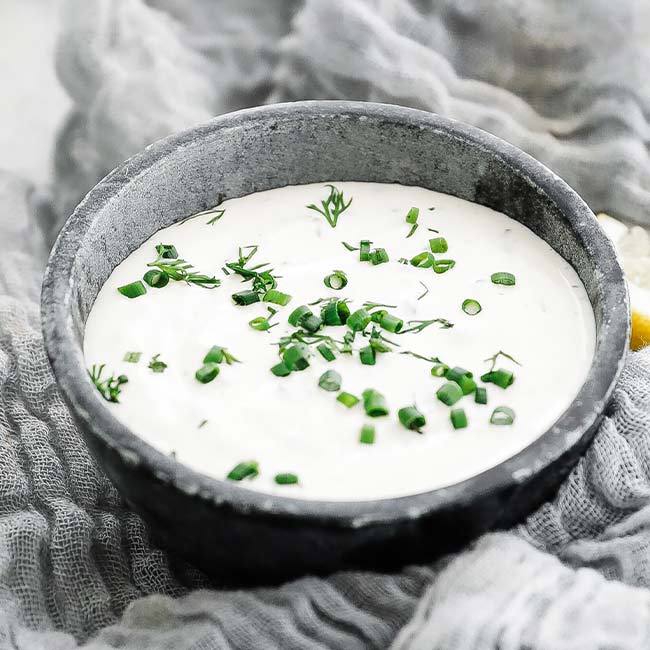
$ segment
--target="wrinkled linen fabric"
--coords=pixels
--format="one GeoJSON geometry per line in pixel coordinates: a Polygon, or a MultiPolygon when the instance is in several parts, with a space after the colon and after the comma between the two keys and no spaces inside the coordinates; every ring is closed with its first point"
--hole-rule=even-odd
{"type": "Polygon", "coordinates": [[[347,98],[394,102],[434,111],[481,126],[528,150],[569,181],[596,210],[607,210],[647,224],[650,183],[649,139],[650,89],[645,76],[650,63],[650,5],[644,0],[582,0],[570,3],[559,0],[411,0],[192,0],[68,0],[57,62],[60,78],[75,104],[58,140],[50,202],[26,180],[0,172],[0,496],[0,647],[25,650],[122,649],[228,650],[393,648],[411,650],[642,648],[650,646],[650,351],[631,354],[596,438],[555,497],[513,531],[487,534],[461,553],[393,574],[346,572],[326,578],[307,577],[279,587],[241,591],[221,590],[195,569],[151,544],[143,521],[127,509],[87,449],[57,391],[43,348],[38,313],[39,282],[53,237],[80,197],[113,166],[155,139],[225,111],[264,102],[316,98],[347,98]]]}

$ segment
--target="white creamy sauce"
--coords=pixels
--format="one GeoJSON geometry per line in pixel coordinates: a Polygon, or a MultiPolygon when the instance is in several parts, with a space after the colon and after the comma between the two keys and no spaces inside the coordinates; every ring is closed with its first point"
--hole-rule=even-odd
{"type": "MultiPolygon", "coordinates": [[[[224,216],[212,226],[205,215],[159,231],[116,268],[97,297],[85,329],[86,364],[106,364],[105,372],[128,375],[118,404],[106,403],[114,415],[145,441],[192,468],[221,479],[239,462],[253,459],[259,462],[259,476],[239,484],[249,489],[307,499],[362,500],[402,496],[446,486],[480,473],[517,453],[545,432],[571,403],[585,378],[595,349],[595,321],[585,289],[572,267],[525,226],[491,209],[423,188],[343,181],[335,185],[353,201],[333,228],[307,205],[328,197],[324,184],[285,187],[223,202],[224,216]],[[384,334],[405,349],[469,369],[477,379],[490,368],[483,360],[503,349],[522,365],[500,358],[498,366],[515,372],[515,382],[506,389],[487,383],[488,405],[478,405],[471,394],[454,405],[465,409],[469,423],[466,429],[453,430],[449,408],[434,395],[445,380],[431,376],[431,363],[395,352],[377,355],[376,366],[361,365],[358,354],[340,355],[329,364],[316,352],[308,369],[280,379],[268,370],[279,361],[277,340],[296,329],[286,323],[292,309],[322,297],[349,298],[352,312],[368,300],[397,306],[389,311],[407,320],[445,318],[455,325],[449,330],[434,324],[417,334],[384,334]],[[260,245],[250,264],[268,262],[279,277],[278,289],[294,296],[288,306],[280,308],[270,332],[255,331],[247,325],[252,318],[268,315],[266,303],[235,307],[230,294],[251,287],[235,275],[225,276],[221,270],[225,262],[236,260],[238,245],[260,245]],[[116,288],[141,278],[159,243],[171,244],[201,272],[221,278],[221,287],[209,290],[176,281],[132,300],[120,295],[116,288]],[[326,369],[336,369],[342,376],[342,389],[360,397],[363,390],[372,387],[385,395],[391,413],[386,417],[368,418],[361,402],[349,410],[317,384],[326,369]],[[428,239],[439,236],[446,238],[450,249],[441,257],[455,259],[456,267],[443,274],[397,262],[429,249],[428,239]],[[221,373],[212,383],[200,384],[194,376],[212,345],[225,346],[241,363],[221,366],[221,373]],[[359,253],[345,250],[342,240],[357,246],[363,238],[388,251],[391,262],[375,266],[359,260],[359,253]],[[405,429],[396,418],[399,408],[415,404],[427,419],[421,434],[405,429]],[[517,413],[513,426],[498,426],[488,423],[494,407],[509,406],[517,413]],[[350,284],[339,292],[324,287],[323,278],[335,269],[345,270],[350,284]],[[499,270],[515,274],[516,286],[493,285],[489,276],[499,270]],[[359,444],[359,433],[364,422],[376,425],[375,444],[359,444]],[[420,208],[417,231],[409,238],[405,215],[412,206],[420,208]],[[477,299],[484,309],[476,316],[465,315],[460,306],[465,298],[477,299]],[[275,485],[276,473],[296,472],[299,485],[275,485]],[[164,373],[152,373],[147,364],[156,353],[168,366],[164,373]],[[143,353],[137,365],[123,361],[128,350],[143,353]]],[[[325,327],[325,332],[340,340],[347,329],[343,327],[325,327]]],[[[358,335],[354,350],[367,342],[358,335]]]]}

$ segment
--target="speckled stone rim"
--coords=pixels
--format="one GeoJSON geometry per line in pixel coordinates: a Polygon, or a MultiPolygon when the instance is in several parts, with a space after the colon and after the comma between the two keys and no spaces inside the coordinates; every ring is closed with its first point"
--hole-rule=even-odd
{"type": "Polygon", "coordinates": [[[47,266],[42,293],[42,318],[46,349],[60,390],[84,430],[118,453],[126,465],[136,466],[154,479],[196,498],[224,506],[236,514],[269,517],[280,514],[289,519],[318,521],[322,525],[357,528],[409,519],[436,511],[450,510],[469,503],[487,493],[520,486],[590,436],[612,392],[623,365],[629,338],[629,304],[626,284],[613,247],[582,199],[550,170],[514,146],[479,129],[426,112],[390,105],[359,102],[318,101],[275,105],[234,112],[156,142],[115,169],[87,195],[64,226],[53,249],[47,266]],[[88,377],[83,355],[78,306],[72,296],[79,269],[74,265],[79,248],[95,222],[99,211],[106,208],[121,191],[152,167],[200,139],[219,137],[221,133],[248,124],[303,120],[322,120],[324,124],[331,120],[381,120],[387,130],[395,124],[461,141],[463,146],[486,152],[512,170],[512,174],[524,178],[557,207],[596,270],[601,315],[594,359],[585,382],[572,404],[549,430],[524,450],[497,466],[457,484],[416,495],[372,501],[352,502],[309,501],[260,493],[195,472],[154,449],[114,418],[100,399],[88,377]]]}

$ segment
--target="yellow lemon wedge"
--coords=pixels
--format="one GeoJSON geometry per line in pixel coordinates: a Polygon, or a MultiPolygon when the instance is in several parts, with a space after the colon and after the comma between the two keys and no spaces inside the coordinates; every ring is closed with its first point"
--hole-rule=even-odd
{"type": "Polygon", "coordinates": [[[613,242],[619,256],[628,282],[631,306],[631,340],[630,345],[633,350],[638,350],[650,344],[650,234],[645,229],[638,226],[629,227],[618,220],[602,212],[598,217],[599,223],[613,242]]]}

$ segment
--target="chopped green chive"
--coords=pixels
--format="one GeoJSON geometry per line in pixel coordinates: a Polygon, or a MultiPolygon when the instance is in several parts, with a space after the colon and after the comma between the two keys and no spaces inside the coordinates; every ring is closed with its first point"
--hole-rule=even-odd
{"type": "Polygon", "coordinates": [[[212,346],[211,348],[205,356],[203,360],[203,364],[214,363],[221,364],[224,360],[228,365],[232,365],[232,363],[237,363],[240,361],[229,353],[227,349],[220,346],[212,346]]]}
{"type": "Polygon", "coordinates": [[[299,326],[301,321],[305,316],[313,314],[312,310],[306,305],[301,305],[293,310],[288,317],[288,321],[292,326],[297,327],[299,326]]]}
{"type": "Polygon", "coordinates": [[[199,429],[204,427],[208,422],[208,421],[209,420],[205,419],[201,421],[198,426],[199,429]]]}
{"type": "Polygon", "coordinates": [[[121,392],[121,386],[128,383],[128,378],[124,375],[120,375],[116,377],[112,375],[106,379],[102,379],[102,374],[105,367],[105,363],[100,365],[93,365],[89,373],[91,380],[99,392],[106,401],[114,403],[119,403],[119,396],[121,392]]]}
{"type": "Polygon", "coordinates": [[[316,348],[321,355],[326,361],[330,362],[335,359],[335,354],[330,346],[323,342],[319,344],[316,348]]]}
{"type": "Polygon", "coordinates": [[[483,387],[477,387],[475,391],[475,402],[478,404],[483,404],[483,405],[487,404],[488,399],[487,396],[487,389],[483,387]]]}
{"type": "Polygon", "coordinates": [[[336,392],[340,390],[341,383],[342,379],[340,374],[334,370],[328,370],[323,373],[319,379],[318,385],[323,389],[329,392],[336,392]]]}
{"type": "Polygon", "coordinates": [[[225,213],[225,209],[221,209],[219,210],[215,210],[215,216],[214,216],[206,222],[206,225],[213,225],[221,218],[222,218],[225,213]]]}
{"type": "Polygon", "coordinates": [[[237,481],[241,481],[245,479],[251,479],[259,475],[259,465],[257,461],[246,461],[238,464],[227,474],[227,479],[237,481]]]}
{"type": "Polygon", "coordinates": [[[417,222],[419,215],[419,208],[415,207],[411,207],[407,214],[405,218],[405,221],[410,224],[414,224],[417,222]]]}
{"type": "Polygon", "coordinates": [[[344,300],[332,299],[321,308],[321,318],[326,325],[334,326],[346,324],[351,311],[344,300]]]}
{"type": "Polygon", "coordinates": [[[211,362],[203,365],[200,369],[196,371],[195,378],[201,383],[205,384],[209,383],[215,379],[219,373],[220,369],[218,363],[211,362]]]}
{"type": "Polygon", "coordinates": [[[307,305],[301,305],[294,310],[288,317],[288,321],[292,326],[301,327],[311,333],[317,332],[323,325],[323,321],[320,317],[315,315],[307,305]]]}
{"type": "Polygon", "coordinates": [[[459,385],[455,382],[449,381],[439,388],[436,395],[439,400],[448,406],[452,406],[463,397],[463,393],[459,385]]]}
{"type": "Polygon", "coordinates": [[[440,274],[444,273],[451,269],[455,266],[455,260],[447,259],[441,260],[435,260],[433,264],[433,269],[435,273],[440,274]]]}
{"type": "Polygon", "coordinates": [[[444,363],[436,363],[431,369],[432,376],[437,377],[444,377],[450,368],[444,363]]]}
{"type": "Polygon", "coordinates": [[[379,325],[384,329],[392,333],[398,333],[402,330],[403,324],[403,320],[389,313],[384,313],[379,321],[379,325]]]}
{"type": "Polygon", "coordinates": [[[345,272],[341,270],[335,270],[330,274],[324,277],[324,282],[325,286],[331,289],[336,290],[340,290],[347,286],[348,282],[347,276],[345,272]]]}
{"type": "Polygon", "coordinates": [[[449,381],[453,381],[458,382],[463,376],[473,377],[473,374],[469,371],[461,367],[456,366],[452,368],[447,371],[445,376],[449,381]]]}
{"type": "Polygon", "coordinates": [[[496,272],[491,275],[491,281],[495,284],[507,286],[511,286],[516,284],[516,279],[514,275],[508,272],[496,272]]]}
{"type": "Polygon", "coordinates": [[[296,370],[300,371],[303,370],[309,366],[309,361],[308,359],[309,353],[307,345],[302,343],[298,343],[285,350],[282,357],[285,365],[291,371],[296,370]]]}
{"type": "Polygon", "coordinates": [[[493,370],[481,376],[481,381],[488,383],[492,383],[505,389],[511,385],[514,381],[514,374],[507,370],[499,369],[497,370],[493,370]]]}
{"type": "Polygon", "coordinates": [[[468,423],[466,414],[463,408],[459,408],[457,409],[452,409],[450,413],[450,418],[454,429],[466,428],[468,423]]]}
{"type": "Polygon", "coordinates": [[[426,421],[424,415],[414,406],[401,408],[398,412],[398,419],[405,428],[419,432],[424,425],[425,427],[426,421]]]}
{"type": "Polygon", "coordinates": [[[500,425],[509,425],[513,424],[515,418],[515,414],[513,410],[506,406],[497,406],[494,410],[491,416],[490,421],[491,424],[500,425]]]}
{"type": "Polygon", "coordinates": [[[280,473],[275,476],[275,480],[276,484],[281,485],[294,485],[300,483],[297,475],[293,473],[280,473]]]}
{"type": "Polygon", "coordinates": [[[479,302],[473,299],[465,299],[462,304],[462,308],[463,312],[471,316],[476,315],[483,309],[479,302]]]}
{"type": "Polygon", "coordinates": [[[159,360],[160,354],[155,354],[152,358],[148,366],[149,369],[156,373],[163,373],[168,366],[164,361],[159,360]]]}
{"type": "Polygon", "coordinates": [[[359,250],[359,261],[370,261],[370,251],[372,243],[370,240],[361,240],[359,250]]]}
{"type": "Polygon", "coordinates": [[[259,331],[268,331],[278,323],[271,325],[269,318],[263,317],[257,317],[249,321],[249,326],[253,329],[259,331]]]}
{"type": "Polygon", "coordinates": [[[315,333],[323,327],[323,323],[322,319],[318,316],[312,313],[306,316],[301,320],[300,325],[302,328],[311,333],[315,333]]]}
{"type": "Polygon", "coordinates": [[[426,251],[416,255],[410,259],[410,264],[416,267],[421,268],[428,268],[433,266],[435,259],[433,255],[430,252],[426,251]]]}
{"type": "Polygon", "coordinates": [[[159,270],[150,270],[144,274],[143,278],[144,282],[151,287],[156,288],[162,288],[166,286],[169,282],[169,277],[167,273],[163,271],[159,270]]]}
{"type": "Polygon", "coordinates": [[[263,302],[270,302],[281,306],[285,306],[292,300],[292,296],[275,289],[271,289],[267,291],[263,298],[263,302]]]}
{"type": "Polygon", "coordinates": [[[131,363],[137,364],[139,361],[141,357],[142,353],[140,352],[127,352],[124,356],[123,360],[126,362],[131,363]]]}
{"type": "Polygon", "coordinates": [[[351,252],[359,250],[359,247],[355,247],[348,243],[344,241],[341,241],[342,245],[349,251],[351,252]]]}
{"type": "Polygon", "coordinates": [[[371,321],[377,323],[379,323],[381,320],[388,312],[386,309],[381,309],[371,313],[371,321]]]}
{"type": "Polygon", "coordinates": [[[378,265],[389,261],[389,256],[387,252],[384,248],[377,248],[370,253],[370,260],[373,265],[378,265]]]}
{"type": "Polygon", "coordinates": [[[118,292],[128,298],[133,299],[146,294],[146,288],[142,281],[138,280],[129,284],[118,287],[118,292]]]}
{"type": "Polygon", "coordinates": [[[347,320],[347,324],[351,330],[356,331],[363,331],[371,321],[371,316],[366,309],[362,308],[357,310],[350,315],[347,320]]]}
{"type": "Polygon", "coordinates": [[[166,259],[160,253],[154,262],[147,264],[147,267],[152,268],[164,273],[169,280],[178,281],[182,281],[190,285],[193,285],[208,289],[213,289],[219,286],[221,282],[215,277],[197,273],[194,269],[193,265],[182,259],[166,259]]]}
{"type": "MultiPolygon", "coordinates": [[[[477,386],[476,383],[470,374],[468,375],[464,375],[454,381],[458,384],[462,391],[464,396],[473,393],[477,386]]],[[[447,376],[448,380],[449,378],[448,374],[447,376]]]]}
{"type": "Polygon", "coordinates": [[[375,440],[375,429],[374,425],[370,424],[364,424],[361,429],[359,440],[360,444],[374,444],[375,440]]]}
{"type": "Polygon", "coordinates": [[[386,401],[383,395],[374,389],[365,389],[362,394],[364,404],[364,408],[367,415],[371,417],[378,417],[388,415],[389,411],[386,401]]]}
{"type": "Polygon", "coordinates": [[[359,398],[347,392],[343,391],[336,397],[337,401],[341,403],[348,408],[351,408],[357,404],[360,400],[359,398]]]}
{"type": "Polygon", "coordinates": [[[177,250],[174,245],[166,244],[160,244],[155,247],[155,249],[160,258],[167,259],[177,259],[179,256],[177,250]]]}
{"type": "Polygon", "coordinates": [[[291,369],[286,366],[282,361],[271,368],[271,371],[275,376],[282,377],[288,376],[291,372],[291,369]]]}
{"type": "Polygon", "coordinates": [[[364,347],[359,350],[359,356],[362,364],[367,365],[376,365],[376,355],[375,348],[370,345],[364,347]]]}
{"type": "Polygon", "coordinates": [[[437,237],[429,240],[431,252],[436,254],[440,253],[444,253],[448,251],[448,243],[444,237],[437,237]]]}
{"type": "Polygon", "coordinates": [[[324,216],[331,227],[334,228],[337,224],[340,214],[348,208],[352,202],[352,197],[346,204],[343,193],[330,183],[325,186],[330,188],[330,193],[326,200],[321,201],[321,208],[312,203],[306,207],[317,212],[324,216]]]}
{"type": "Polygon", "coordinates": [[[416,231],[418,227],[418,224],[416,223],[412,225],[407,235],[406,234],[406,238],[410,238],[416,231]]]}
{"type": "Polygon", "coordinates": [[[240,292],[232,294],[232,299],[234,303],[239,306],[247,306],[261,301],[258,292],[251,290],[245,290],[240,292]]]}
{"type": "Polygon", "coordinates": [[[442,329],[448,329],[453,327],[454,325],[446,319],[442,318],[435,318],[437,319],[423,320],[413,320],[407,321],[410,327],[406,330],[402,330],[398,333],[403,334],[413,332],[420,332],[429,326],[436,323],[440,324],[442,329]]]}

